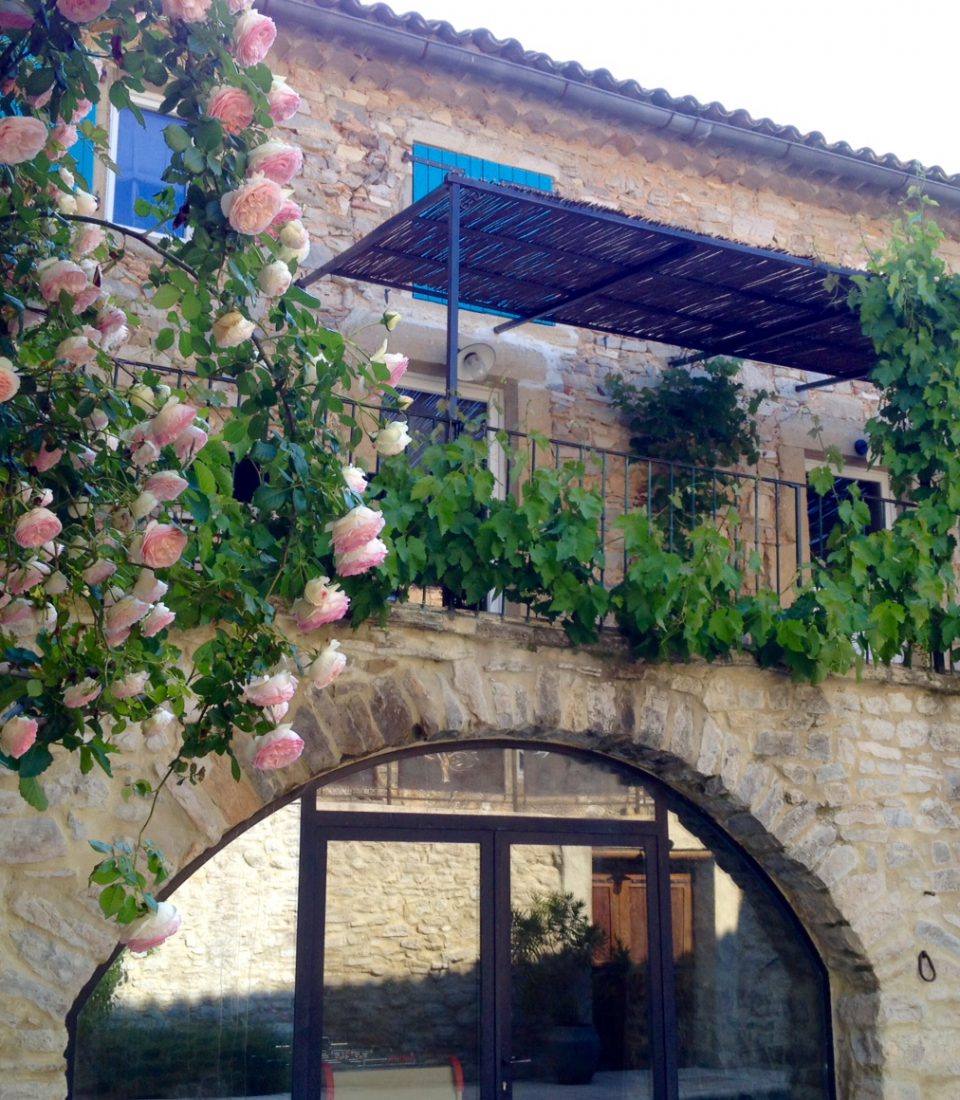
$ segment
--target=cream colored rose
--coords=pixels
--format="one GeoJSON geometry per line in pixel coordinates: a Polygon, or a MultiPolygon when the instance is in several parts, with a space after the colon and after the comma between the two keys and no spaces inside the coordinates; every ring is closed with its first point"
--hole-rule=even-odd
{"type": "Polygon", "coordinates": [[[213,334],[214,340],[218,347],[223,348],[236,347],[248,340],[253,332],[255,327],[254,323],[237,310],[232,310],[218,317],[213,326],[213,334]]]}
{"type": "Polygon", "coordinates": [[[401,454],[412,441],[407,431],[408,425],[406,421],[395,421],[377,433],[374,442],[377,452],[384,457],[389,457],[401,454]]]}

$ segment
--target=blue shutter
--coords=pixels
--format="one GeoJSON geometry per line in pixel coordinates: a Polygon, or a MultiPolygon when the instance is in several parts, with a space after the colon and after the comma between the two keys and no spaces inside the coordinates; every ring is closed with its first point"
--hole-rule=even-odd
{"type": "MultiPolygon", "coordinates": [[[[161,177],[169,164],[171,152],[164,139],[163,132],[170,124],[183,125],[180,121],[154,111],[142,110],[145,126],[141,126],[130,110],[124,109],[119,113],[115,161],[119,170],[115,179],[112,220],[120,224],[149,231],[156,228],[156,223],[151,219],[140,216],[135,211],[136,200],[140,198],[152,200],[156,193],[169,186],[161,177]]],[[[181,184],[174,187],[178,203],[184,202],[185,189],[181,184]]]]}
{"type": "MultiPolygon", "coordinates": [[[[552,192],[553,180],[551,176],[451,151],[419,144],[413,144],[413,202],[417,201],[444,182],[451,167],[461,169],[465,177],[484,182],[507,182],[547,192],[552,192]],[[426,164],[420,160],[427,160],[434,163],[426,164]]],[[[414,298],[445,304],[447,297],[415,292],[414,298]]],[[[488,312],[469,305],[461,305],[465,309],[476,312],[488,312]]],[[[554,322],[537,322],[549,324],[554,322]]]]}
{"type": "MultiPolygon", "coordinates": [[[[85,183],[88,190],[93,190],[94,162],[94,147],[91,141],[81,135],[71,151],[76,165],[77,171],[85,183]]],[[[89,121],[95,125],[97,109],[95,104],[82,121],[89,121]]]]}
{"type": "Polygon", "coordinates": [[[466,177],[487,182],[507,182],[548,192],[552,191],[553,181],[551,176],[447,150],[418,144],[414,144],[413,200],[416,201],[441,184],[448,174],[448,168],[460,168],[466,177]],[[442,167],[420,163],[421,159],[430,161],[442,167]]]}

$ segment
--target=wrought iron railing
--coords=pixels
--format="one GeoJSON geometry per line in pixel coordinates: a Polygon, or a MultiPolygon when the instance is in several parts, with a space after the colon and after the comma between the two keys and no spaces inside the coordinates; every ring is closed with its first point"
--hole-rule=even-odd
{"type": "MultiPolygon", "coordinates": [[[[486,441],[490,463],[501,495],[522,493],[524,483],[537,469],[573,464],[580,466],[579,485],[596,491],[603,502],[598,521],[602,552],[596,564],[598,580],[611,587],[620,581],[629,562],[618,520],[626,513],[641,509],[662,533],[665,549],[682,552],[689,543],[689,532],[700,523],[713,523],[729,538],[748,589],[770,588],[787,601],[793,598],[811,560],[824,555],[831,530],[836,522],[836,500],[816,495],[807,484],[755,472],[703,467],[660,459],[483,423],[452,423],[440,406],[436,416],[417,412],[414,443],[407,453],[415,463],[426,443],[466,431],[486,441]]],[[[235,407],[240,400],[234,379],[224,376],[205,378],[182,368],[151,364],[148,368],[178,388],[188,386],[220,393],[222,407],[235,407]]],[[[405,417],[400,409],[346,398],[345,410],[350,417],[391,420],[405,417]]],[[[872,527],[889,525],[907,505],[878,495],[868,500],[872,527]]],[[[114,366],[114,384],[137,381],[147,364],[119,359],[114,366]]],[[[352,448],[344,435],[345,456],[375,470],[380,459],[371,445],[352,448]]]]}

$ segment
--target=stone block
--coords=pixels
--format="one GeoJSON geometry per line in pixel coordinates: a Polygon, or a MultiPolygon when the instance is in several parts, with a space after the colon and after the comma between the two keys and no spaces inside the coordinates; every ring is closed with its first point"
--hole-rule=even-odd
{"type": "Polygon", "coordinates": [[[0,847],[0,863],[9,865],[38,863],[58,858],[66,854],[67,848],[66,841],[60,827],[51,817],[38,817],[34,815],[27,819],[14,821],[4,827],[4,842],[0,847]]]}
{"type": "Polygon", "coordinates": [[[754,748],[755,755],[762,756],[794,757],[799,754],[800,741],[797,733],[781,733],[770,731],[763,731],[757,736],[754,748]]]}

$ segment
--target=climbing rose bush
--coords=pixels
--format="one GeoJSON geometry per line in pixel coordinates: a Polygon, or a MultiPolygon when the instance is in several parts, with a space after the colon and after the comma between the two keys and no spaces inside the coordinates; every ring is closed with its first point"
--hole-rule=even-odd
{"type": "MultiPolygon", "coordinates": [[[[241,0],[61,0],[55,4],[10,0],[0,17],[0,506],[4,538],[0,557],[0,784],[14,782],[32,806],[45,808],[44,773],[58,757],[73,753],[82,772],[98,767],[111,777],[122,733],[138,729],[148,750],[165,756],[161,777],[126,781],[130,795],[155,800],[167,781],[200,781],[213,754],[261,768],[285,767],[300,757],[305,743],[283,719],[299,691],[325,690],[344,669],[346,657],[320,628],[344,618],[351,601],[331,577],[373,570],[389,553],[379,512],[357,505],[366,477],[348,458],[364,433],[338,397],[360,381],[370,393],[400,378],[402,355],[373,363],[318,318],[319,302],[297,284],[310,255],[309,218],[291,191],[304,165],[304,151],[273,128],[298,112],[301,98],[268,64],[277,27],[241,0]],[[170,159],[163,190],[135,207],[157,230],[150,234],[110,224],[98,209],[106,167],[85,179],[78,153],[86,144],[104,164],[110,111],[127,111],[142,122],[135,95],[149,88],[161,95],[170,159]],[[234,497],[234,466],[245,457],[256,463],[261,481],[249,502],[234,497]],[[209,639],[186,659],[171,631],[207,626],[209,639]],[[212,378],[232,380],[232,387],[209,387],[212,378]]],[[[136,951],[157,946],[179,926],[179,914],[153,895],[168,873],[162,855],[142,832],[134,841],[94,841],[101,858],[91,874],[104,914],[126,927],[125,942],[136,951]]],[[[378,447],[399,453],[405,435],[393,426],[381,430],[378,447]]]]}

